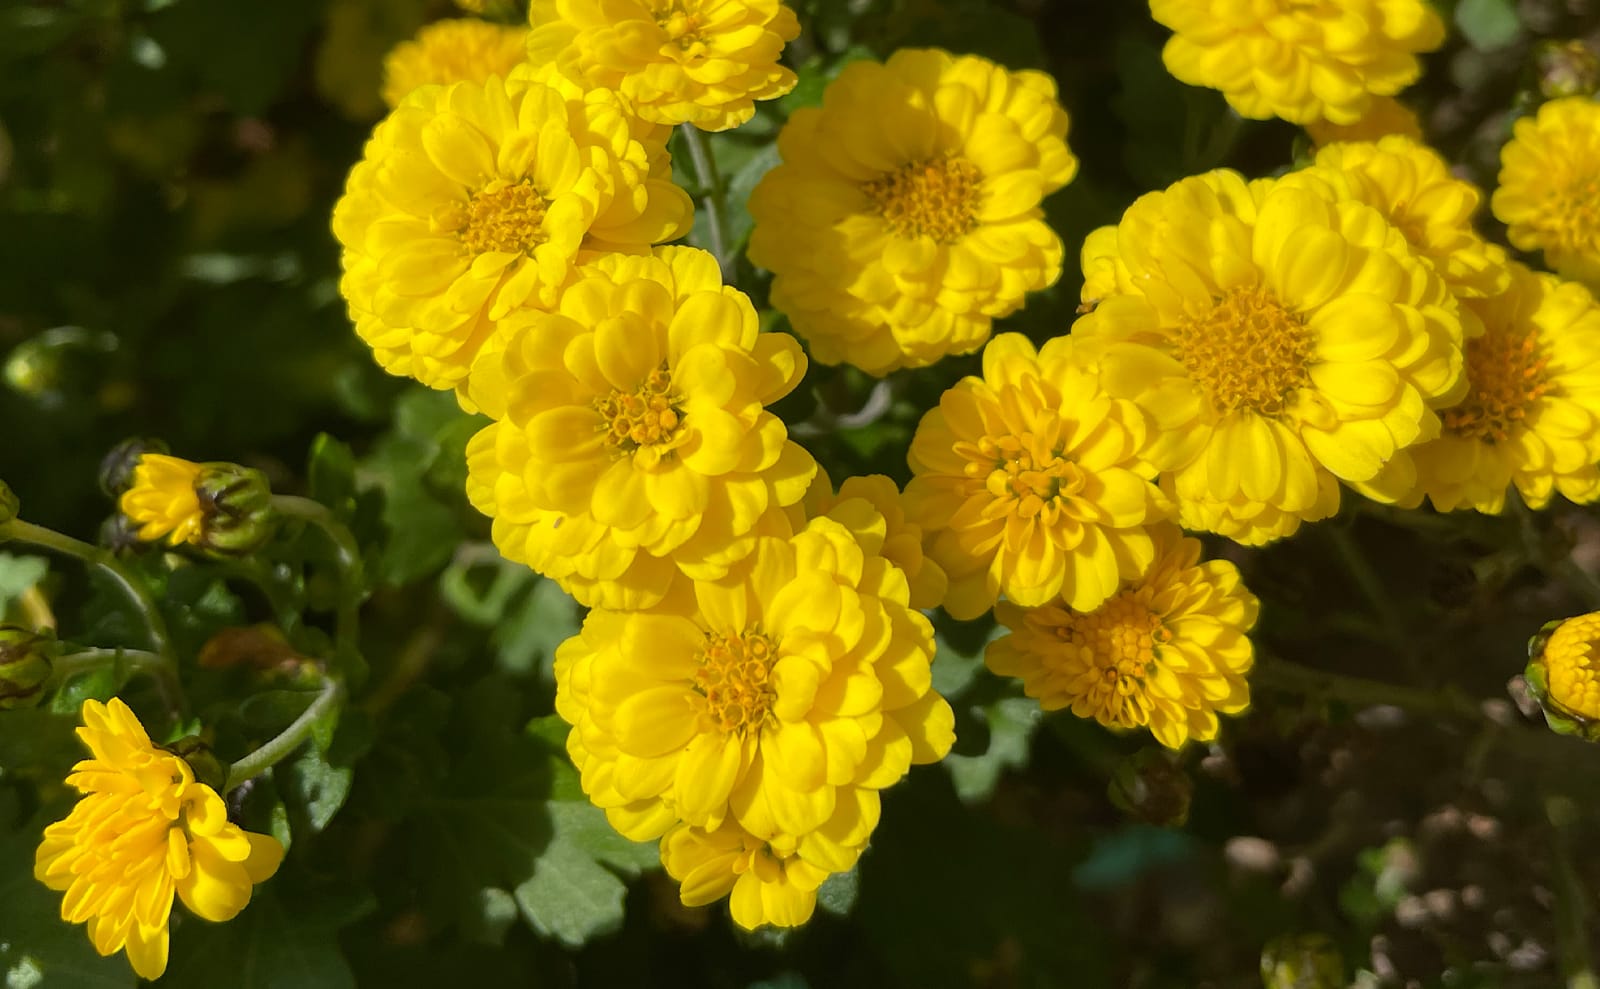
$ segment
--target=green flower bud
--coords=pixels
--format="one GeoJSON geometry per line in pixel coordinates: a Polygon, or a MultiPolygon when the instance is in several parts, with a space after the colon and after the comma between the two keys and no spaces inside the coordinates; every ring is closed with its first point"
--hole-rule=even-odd
{"type": "Polygon", "coordinates": [[[11,521],[17,517],[20,511],[20,500],[6,482],[0,481],[0,524],[11,521]]]}
{"type": "Polygon", "coordinates": [[[1346,983],[1343,959],[1335,944],[1325,935],[1313,933],[1287,935],[1274,939],[1263,950],[1260,967],[1264,989],[1344,989],[1346,983]]]}
{"type": "Polygon", "coordinates": [[[1529,644],[1530,660],[1523,673],[1529,692],[1540,704],[1549,727],[1557,733],[1577,736],[1589,741],[1600,741],[1600,647],[1600,612],[1545,623],[1529,644]]]}
{"type": "Polygon", "coordinates": [[[141,438],[136,437],[124,440],[112,448],[101,461],[99,476],[99,485],[103,493],[112,498],[116,498],[134,484],[134,472],[142,456],[147,453],[166,454],[170,452],[168,445],[159,439],[141,438]]]}
{"type": "Polygon", "coordinates": [[[181,758],[189,764],[197,780],[221,794],[225,787],[228,769],[215,755],[207,741],[200,735],[190,735],[158,747],[181,758]]]}
{"type": "Polygon", "coordinates": [[[243,555],[252,552],[271,538],[278,522],[278,516],[271,503],[272,494],[265,473],[230,463],[205,463],[193,485],[203,519],[199,543],[205,549],[224,555],[243,555]]]}
{"type": "Polygon", "coordinates": [[[59,645],[53,635],[34,631],[20,626],[0,624],[0,711],[34,707],[43,699],[44,689],[52,674],[54,660],[60,653],[59,645]]]}
{"type": "Polygon", "coordinates": [[[1152,747],[1143,749],[1122,761],[1117,768],[1108,787],[1108,796],[1112,803],[1129,816],[1146,823],[1164,827],[1179,827],[1186,823],[1194,790],[1193,780],[1168,756],[1166,750],[1152,747]]]}

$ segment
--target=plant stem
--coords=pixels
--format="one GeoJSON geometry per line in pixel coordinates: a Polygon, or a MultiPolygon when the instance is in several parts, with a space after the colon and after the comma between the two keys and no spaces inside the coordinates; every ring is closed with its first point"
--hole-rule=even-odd
{"type": "Polygon", "coordinates": [[[1551,846],[1555,865],[1555,898],[1554,909],[1560,960],[1568,989],[1597,989],[1600,985],[1589,944],[1588,892],[1573,855],[1573,828],[1579,814],[1578,806],[1565,795],[1547,795],[1544,801],[1546,817],[1552,832],[1551,846]]]}
{"type": "Polygon", "coordinates": [[[325,681],[322,690],[299,717],[278,735],[233,765],[229,772],[225,790],[230,792],[245,782],[261,774],[288,756],[306,740],[317,723],[343,698],[343,688],[339,682],[330,678],[325,681]]]}
{"type": "Polygon", "coordinates": [[[359,634],[359,609],[365,590],[364,564],[359,548],[352,533],[327,507],[311,499],[296,496],[274,495],[271,504],[280,514],[300,519],[318,527],[334,546],[336,564],[339,574],[339,591],[335,625],[335,641],[336,655],[343,656],[357,649],[359,634]]]}
{"type": "Polygon", "coordinates": [[[725,206],[723,200],[725,190],[706,135],[691,123],[680,126],[697,181],[703,191],[702,204],[707,213],[711,251],[721,268],[724,280],[731,282],[733,261],[730,255],[725,206]]]}
{"type": "Polygon", "coordinates": [[[170,665],[161,655],[147,651],[116,648],[91,648],[64,655],[53,663],[53,678],[59,683],[78,675],[99,669],[109,664],[114,664],[125,669],[130,674],[144,673],[159,678],[170,676],[170,665]]]}
{"type": "Polygon", "coordinates": [[[1370,680],[1313,669],[1280,658],[1268,658],[1249,673],[1253,685],[1310,696],[1336,699],[1355,705],[1368,706],[1387,705],[1425,714],[1444,716],[1482,722],[1488,719],[1483,709],[1469,698],[1451,690],[1435,691],[1370,680]]]}

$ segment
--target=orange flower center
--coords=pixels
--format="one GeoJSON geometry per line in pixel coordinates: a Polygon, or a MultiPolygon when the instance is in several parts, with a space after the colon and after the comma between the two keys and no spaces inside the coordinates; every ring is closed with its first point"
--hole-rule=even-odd
{"type": "Polygon", "coordinates": [[[1131,727],[1148,723],[1149,706],[1144,687],[1152,666],[1160,660],[1160,647],[1171,640],[1171,634],[1149,606],[1148,593],[1141,589],[1122,591],[1089,615],[1065,611],[1066,621],[1056,626],[1053,633],[1063,644],[1069,666],[1074,673],[1074,691],[1089,708],[1085,713],[1106,723],[1131,727]]]}
{"type": "Polygon", "coordinates": [[[594,407],[605,421],[605,441],[612,450],[620,454],[631,453],[639,448],[669,443],[675,437],[683,422],[683,415],[679,406],[682,399],[674,389],[670,370],[664,364],[655,370],[636,388],[629,393],[615,388],[609,395],[594,400],[594,407]]]}
{"type": "Polygon", "coordinates": [[[1178,357],[1220,417],[1242,410],[1274,419],[1286,411],[1296,390],[1310,384],[1308,365],[1315,341],[1303,318],[1282,305],[1270,292],[1259,288],[1235,288],[1218,298],[1207,312],[1185,318],[1172,333],[1178,357]]]}
{"type": "Polygon", "coordinates": [[[778,695],[771,673],[778,657],[777,644],[760,631],[748,630],[737,636],[709,633],[699,656],[700,666],[692,680],[694,690],[705,698],[706,713],[723,734],[738,733],[742,735],[761,728],[773,720],[772,709],[778,695]]]}
{"type": "Polygon", "coordinates": [[[940,157],[910,163],[864,184],[862,188],[874,208],[896,235],[909,238],[930,237],[939,243],[952,244],[976,227],[983,174],[973,163],[958,155],[947,154],[940,157]]]}
{"type": "Polygon", "coordinates": [[[986,512],[990,516],[1011,514],[1024,519],[1053,515],[1059,510],[1061,501],[1081,493],[1087,483],[1087,474],[1079,465],[1068,459],[1044,437],[1027,431],[1014,435],[983,436],[975,442],[958,441],[953,450],[968,461],[964,466],[965,476],[980,481],[994,502],[986,512]]]}
{"type": "Polygon", "coordinates": [[[1466,351],[1468,394],[1457,406],[1443,411],[1445,427],[1456,435],[1489,443],[1503,442],[1526,416],[1532,404],[1551,390],[1547,367],[1549,359],[1540,349],[1536,335],[1530,330],[1520,331],[1513,329],[1488,332],[1467,342],[1466,351]]]}
{"type": "Polygon", "coordinates": [[[477,255],[493,252],[528,254],[547,239],[543,223],[549,204],[530,181],[525,180],[516,184],[497,182],[472,196],[465,209],[465,220],[457,234],[469,253],[477,255]]]}

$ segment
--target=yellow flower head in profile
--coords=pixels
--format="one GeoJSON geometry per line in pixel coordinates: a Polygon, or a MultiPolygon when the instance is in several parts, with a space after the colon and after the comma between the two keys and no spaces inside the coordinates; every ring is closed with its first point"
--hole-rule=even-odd
{"type": "Polygon", "coordinates": [[[1010,631],[987,646],[985,661],[994,674],[1021,677],[1026,695],[1039,699],[1045,712],[1071,707],[1072,713],[1118,729],[1148,728],[1161,744],[1176,750],[1188,740],[1206,741],[1216,737],[1219,713],[1234,715],[1249,705],[1249,692],[1245,677],[1253,663],[1253,646],[1247,635],[1257,619],[1258,601],[1243,585],[1235,565],[1223,560],[1200,562],[1201,544],[1169,523],[1152,527],[1157,556],[1147,575],[1132,582],[1091,612],[1076,611],[1061,601],[1029,609],[1004,601],[996,607],[996,618],[1010,631]]]}
{"type": "Polygon", "coordinates": [[[973,352],[988,339],[992,320],[1020,309],[1027,293],[1048,287],[1058,278],[1064,246],[1042,217],[1041,200],[1073,179],[1078,165],[1065,143],[1068,121],[1050,76],[1034,71],[1013,72],[977,57],[906,48],[882,64],[866,60],[849,64],[827,88],[821,107],[796,110],[778,137],[782,163],[763,178],[751,196],[750,260],[776,274],[771,297],[823,364],[849,363],[880,376],[896,368],[926,366],[949,354],[973,352]]]}
{"type": "Polygon", "coordinates": [[[359,333],[386,369],[438,388],[458,387],[499,320],[521,307],[551,307],[582,250],[639,252],[682,235],[691,223],[692,203],[672,182],[666,151],[638,139],[637,125],[614,94],[519,78],[503,81],[494,76],[486,82],[421,87],[377,127],[334,210],[333,228],[344,250],[341,288],[359,333]]]}
{"type": "Polygon", "coordinates": [[[793,927],[806,923],[814,912],[818,887],[832,873],[807,861],[793,851],[792,842],[770,842],[757,837],[730,819],[712,832],[679,823],[661,839],[660,858],[667,873],[681,883],[680,899],[687,906],[703,906],[730,895],[730,911],[735,922],[749,931],[762,926],[793,927]]]}
{"type": "Polygon", "coordinates": [[[1149,0],[1153,18],[1175,32],[1162,51],[1167,70],[1184,83],[1220,90],[1231,106],[1246,118],[1263,119],[1278,117],[1301,125],[1323,120],[1336,124],[1352,124],[1367,112],[1374,97],[1395,94],[1418,78],[1422,69],[1415,55],[1439,48],[1445,37],[1445,25],[1428,0],[1346,0],[1312,3],[1296,0],[1149,0]]]}
{"type": "Polygon", "coordinates": [[[414,39],[401,42],[384,58],[383,100],[392,110],[417,88],[428,83],[442,85],[465,81],[483,83],[491,76],[505,77],[526,59],[526,29],[500,25],[473,18],[439,20],[422,28],[414,39]]]}
{"type": "Polygon", "coordinates": [[[695,581],[690,599],[639,612],[591,611],[581,631],[556,651],[557,711],[574,727],[567,741],[585,791],[619,831],[635,841],[658,837],[679,821],[711,833],[730,823],[784,855],[793,855],[824,873],[849,870],[879,819],[879,791],[903,778],[911,765],[937,762],[953,744],[953,712],[932,687],[933,631],[928,619],[909,607],[905,574],[881,556],[883,521],[849,509],[839,515],[858,530],[830,517],[816,518],[792,538],[764,537],[745,564],[720,581],[695,581]]]}
{"type": "Polygon", "coordinates": [[[1421,125],[1416,113],[1397,99],[1387,96],[1373,96],[1365,112],[1355,122],[1338,124],[1323,120],[1309,122],[1304,126],[1317,148],[1339,142],[1375,142],[1387,136],[1401,136],[1423,144],[1424,137],[1421,125]]]}
{"type": "Polygon", "coordinates": [[[983,353],[983,376],[962,378],[922,419],[913,438],[908,460],[914,475],[904,494],[907,516],[928,534],[927,553],[949,576],[944,608],[960,620],[974,619],[990,608],[1001,594],[1024,606],[1042,605],[1058,595],[1080,610],[1092,610],[1115,592],[1121,581],[1142,576],[1155,552],[1146,524],[1169,517],[1171,507],[1152,482],[1156,472],[1146,459],[1146,417],[1130,403],[1103,393],[1095,377],[1076,362],[1070,337],[1056,338],[1038,351],[1020,334],[1004,334],[992,340],[983,353]]]}
{"type": "Polygon", "coordinates": [[[206,514],[199,500],[198,485],[203,465],[164,454],[144,453],[133,470],[132,483],[119,497],[119,510],[138,526],[137,533],[141,540],[152,542],[165,538],[174,546],[186,543],[199,545],[203,540],[206,514]]]}
{"type": "Polygon", "coordinates": [[[789,532],[783,509],[801,501],[816,469],[811,457],[789,439],[783,422],[764,408],[793,390],[806,368],[799,344],[788,334],[759,332],[758,317],[746,295],[723,284],[716,260],[704,251],[668,246],[654,256],[608,255],[580,268],[552,312],[525,311],[508,320],[505,350],[489,349],[474,368],[470,399],[497,420],[469,443],[469,498],[496,521],[495,540],[508,558],[537,566],[559,539],[579,579],[567,588],[587,604],[623,608],[647,607],[662,598],[678,570],[694,578],[716,578],[751,550],[758,534],[789,532]]]}
{"type": "Polygon", "coordinates": [[[1086,360],[1093,356],[1108,392],[1139,403],[1157,423],[1157,456],[1173,470],[1163,483],[1175,496],[1184,527],[1215,531],[1252,545],[1288,535],[1301,523],[1332,515],[1340,502],[1336,478],[1356,484],[1372,481],[1398,450],[1438,435],[1437,409],[1462,395],[1462,326],[1457,303],[1438,274],[1377,211],[1322,181],[1244,181],[1234,172],[1216,170],[1136,200],[1115,232],[1090,238],[1092,277],[1085,286],[1099,301],[1073,328],[1086,360]]]}
{"type": "Polygon", "coordinates": [[[1512,264],[1514,279],[1508,292],[1487,300],[1465,300],[1483,323],[1484,334],[1466,342],[1467,395],[1457,404],[1440,412],[1444,425],[1440,437],[1407,451],[1414,468],[1414,486],[1401,503],[1415,506],[1425,495],[1440,512],[1469,508],[1496,515],[1503,510],[1508,489],[1514,485],[1530,508],[1543,508],[1557,491],[1578,504],[1600,499],[1600,344],[1600,306],[1584,287],[1512,264]]]}
{"type": "Polygon", "coordinates": [[[1547,623],[1530,642],[1530,660],[1524,674],[1531,692],[1541,704],[1550,727],[1559,733],[1578,735],[1592,741],[1600,740],[1600,654],[1596,647],[1600,642],[1600,612],[1547,623]]]}
{"type": "Polygon", "coordinates": [[[565,76],[588,87],[615,90],[646,120],[669,125],[689,123],[705,131],[723,131],[742,125],[754,115],[754,101],[774,99],[789,92],[797,82],[796,74],[778,62],[785,44],[799,36],[799,24],[793,11],[778,0],[533,0],[530,6],[529,59],[536,65],[553,64],[565,76]]]}
{"type": "Polygon", "coordinates": [[[1513,128],[1513,138],[1502,150],[1498,186],[1491,199],[1492,213],[1508,226],[1507,235],[1513,245],[1523,251],[1543,250],[1546,262],[1558,273],[1600,290],[1600,177],[1600,101],[1577,95],[1544,103],[1535,116],[1518,119],[1513,128]]]}
{"type": "Polygon", "coordinates": [[[124,949],[135,972],[145,979],[159,979],[167,966],[169,918],[175,894],[198,917],[219,922],[231,919],[249,903],[253,886],[273,876],[283,858],[283,847],[271,836],[246,832],[228,821],[225,803],[215,790],[197,780],[185,760],[155,747],[132,711],[115,697],[107,704],[85,700],[79,735],[93,755],[75,766],[66,783],[85,794],[67,818],[47,827],[36,855],[35,877],[51,889],[65,892],[61,915],[68,923],[85,923],[94,946],[104,956],[124,949]]]}
{"type": "Polygon", "coordinates": [[[910,606],[919,611],[937,608],[947,594],[948,580],[942,568],[924,553],[922,528],[906,517],[901,491],[890,478],[884,475],[850,476],[835,493],[825,471],[819,466],[817,476],[803,504],[808,518],[843,511],[858,514],[876,514],[884,523],[882,555],[905,573],[910,587],[910,606]],[[838,509],[840,505],[858,500],[859,504],[846,509],[838,509]]]}

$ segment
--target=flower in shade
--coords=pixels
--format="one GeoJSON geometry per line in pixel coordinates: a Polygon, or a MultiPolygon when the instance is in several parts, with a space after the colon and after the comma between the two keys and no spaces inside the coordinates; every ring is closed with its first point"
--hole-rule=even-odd
{"type": "Polygon", "coordinates": [[[983,353],[983,376],[962,378],[920,421],[908,456],[913,475],[904,494],[907,517],[926,533],[928,556],[946,572],[950,586],[943,605],[956,619],[973,619],[991,607],[1001,594],[1025,606],[1040,605],[1059,595],[1080,610],[1091,610],[1116,591],[1121,581],[1142,575],[1154,557],[1147,524],[1168,517],[1171,507],[1152,482],[1156,472],[1146,459],[1146,418],[1131,402],[1111,398],[1102,391],[1095,376],[1075,362],[1071,337],[1056,338],[1038,351],[1020,334],[1004,334],[991,341],[983,353]]]}
{"type": "Polygon", "coordinates": [[[1498,187],[1490,200],[1493,214],[1508,226],[1507,237],[1521,251],[1543,250],[1546,262],[1558,273],[1600,290],[1600,103],[1588,97],[1566,97],[1543,104],[1535,116],[1518,119],[1513,128],[1513,139],[1502,148],[1498,187]]]}
{"type": "Polygon", "coordinates": [[[668,874],[680,882],[680,898],[686,906],[704,906],[729,895],[733,920],[750,931],[765,925],[792,927],[806,923],[814,912],[817,888],[832,873],[807,861],[793,850],[793,842],[770,842],[757,837],[733,821],[727,821],[713,832],[679,823],[660,840],[660,858],[668,874]]]}
{"type": "Polygon", "coordinates": [[[1467,394],[1459,403],[1440,412],[1444,424],[1439,438],[1407,450],[1410,464],[1397,471],[1395,484],[1402,504],[1417,505],[1425,495],[1440,512],[1469,508],[1496,515],[1503,510],[1508,489],[1514,485],[1527,505],[1542,509],[1557,491],[1576,503],[1588,503],[1600,497],[1600,306],[1583,286],[1513,264],[1511,289],[1497,297],[1464,301],[1483,323],[1484,333],[1466,343],[1467,394]]]}
{"type": "Polygon", "coordinates": [[[1028,292],[1046,288],[1058,278],[1064,246],[1044,221],[1041,200],[1073,179],[1078,165],[1065,143],[1068,121],[1050,76],[1033,71],[1013,72],[981,58],[930,50],[900,50],[884,64],[865,60],[849,64],[827,88],[821,107],[796,110],[778,137],[782,163],[763,178],[751,196],[750,260],[776,274],[771,297],[823,364],[851,363],[874,374],[931,364],[947,354],[973,352],[988,339],[992,320],[1020,309],[1028,292]]]}
{"type": "Polygon", "coordinates": [[[470,399],[497,420],[469,443],[469,498],[496,521],[494,537],[506,557],[541,568],[557,579],[577,575],[565,586],[588,605],[644,608],[664,597],[676,573],[712,579],[751,551],[759,534],[789,533],[784,508],[799,503],[816,470],[812,458],[788,438],[784,423],[764,408],[796,387],[806,365],[798,343],[786,333],[759,333],[757,314],[746,296],[723,283],[714,257],[696,249],[669,247],[652,256],[606,255],[580,269],[551,312],[527,311],[508,319],[505,346],[487,349],[473,371],[470,399]]]}
{"type": "Polygon", "coordinates": [[[1153,528],[1156,557],[1146,576],[1127,583],[1118,593],[1089,612],[1075,610],[1060,600],[1033,609],[1002,601],[995,615],[1008,632],[988,645],[985,662],[996,675],[1021,677],[1026,695],[1039,699],[1044,711],[1070,708],[1074,714],[1116,729],[1148,728],[1161,744],[1176,749],[1189,740],[1207,741],[1218,734],[1218,714],[1236,714],[1249,705],[1249,690],[1245,677],[1253,664],[1253,647],[1248,635],[1257,618],[1258,600],[1243,585],[1235,565],[1219,560],[1201,562],[1201,544],[1168,523],[1153,528]]]}
{"type": "Polygon", "coordinates": [[[115,697],[107,704],[85,700],[79,735],[93,755],[75,766],[66,783],[85,794],[66,819],[48,826],[36,854],[35,877],[47,886],[65,893],[61,915],[68,923],[85,923],[95,948],[104,956],[124,949],[135,972],[145,979],[159,979],[167,966],[169,918],[175,894],[197,917],[219,922],[231,919],[249,903],[253,886],[272,877],[283,857],[283,847],[271,836],[246,832],[228,821],[225,803],[213,788],[196,780],[188,762],[153,745],[133,712],[115,697]]]}
{"type": "Polygon", "coordinates": [[[817,477],[803,504],[808,517],[849,512],[864,516],[875,515],[882,520],[884,529],[882,555],[905,573],[910,586],[910,606],[919,610],[937,608],[947,593],[948,581],[943,569],[923,552],[923,529],[906,517],[901,492],[892,480],[884,475],[859,476],[847,478],[835,493],[825,471],[819,467],[817,477]],[[844,509],[837,507],[851,501],[860,503],[844,509]]]}
{"type": "Polygon", "coordinates": [[[1530,642],[1530,662],[1524,674],[1531,692],[1540,702],[1551,728],[1563,734],[1576,734],[1592,740],[1600,740],[1600,650],[1600,612],[1547,623],[1530,642]]]}
{"type": "Polygon", "coordinates": [[[799,36],[799,24],[794,12],[778,0],[533,0],[530,6],[529,59],[536,65],[552,64],[564,75],[588,87],[617,91],[646,120],[671,125],[690,123],[705,131],[721,131],[742,125],[754,115],[754,101],[774,99],[790,91],[798,81],[794,72],[778,63],[785,44],[799,36]]]}
{"type": "Polygon", "coordinates": [[[1248,184],[1234,172],[1216,170],[1138,199],[1111,235],[1096,234],[1085,247],[1095,307],[1073,327],[1083,360],[1094,363],[1108,392],[1140,404],[1158,424],[1155,458],[1172,465],[1163,485],[1177,498],[1180,522],[1253,544],[1288,535],[1304,522],[1332,515],[1340,502],[1336,479],[1357,484],[1373,480],[1400,449],[1438,435],[1438,409],[1462,395],[1462,324],[1457,302],[1429,263],[1414,254],[1403,233],[1371,208],[1327,182],[1266,180],[1248,184]]]}
{"type": "Polygon", "coordinates": [[[671,183],[667,153],[626,111],[615,94],[522,76],[419,88],[376,128],[334,211],[333,228],[344,250],[341,288],[359,333],[387,369],[439,388],[458,387],[498,322],[521,307],[550,307],[583,250],[647,253],[650,245],[680,237],[691,223],[692,206],[686,194],[671,183]]]}
{"type": "Polygon", "coordinates": [[[137,526],[139,539],[150,542],[166,538],[171,545],[202,542],[205,517],[198,495],[197,483],[203,470],[203,465],[164,454],[146,453],[140,457],[132,473],[132,482],[119,498],[119,509],[137,526]]]}
{"type": "Polygon", "coordinates": [[[1166,68],[1182,82],[1220,90],[1231,106],[1243,116],[1255,119],[1278,117],[1301,125],[1323,120],[1336,124],[1352,124],[1368,112],[1374,97],[1393,95],[1418,78],[1422,70],[1416,54],[1437,49],[1445,38],[1445,25],[1428,0],[1341,0],[1337,3],[1307,3],[1300,0],[1149,0],[1153,18],[1175,32],[1162,51],[1166,68]]]}
{"type": "Polygon", "coordinates": [[[465,81],[483,83],[491,76],[505,77],[526,59],[526,29],[467,18],[437,21],[421,29],[414,39],[401,42],[384,58],[383,100],[391,108],[397,107],[414,89],[426,84],[448,84],[465,81]]]}
{"type": "Polygon", "coordinates": [[[1420,122],[1415,112],[1398,100],[1388,96],[1373,96],[1366,111],[1354,122],[1338,124],[1325,120],[1306,122],[1305,127],[1314,144],[1319,147],[1338,142],[1377,141],[1387,136],[1398,135],[1421,143],[1424,138],[1420,122]]]}

